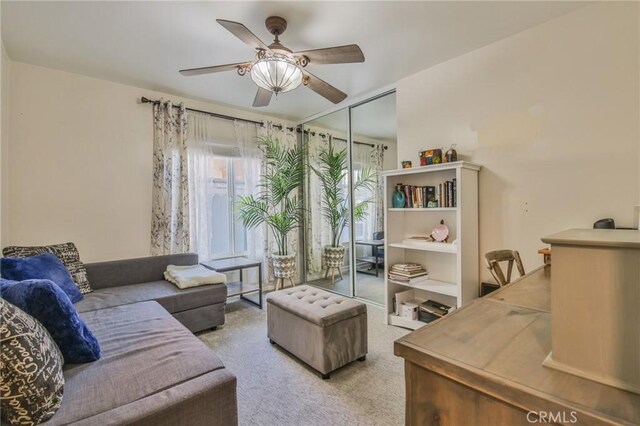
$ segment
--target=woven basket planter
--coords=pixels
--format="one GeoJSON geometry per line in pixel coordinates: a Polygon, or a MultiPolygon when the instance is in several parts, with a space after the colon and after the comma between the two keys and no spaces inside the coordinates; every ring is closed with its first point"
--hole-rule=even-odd
{"type": "Polygon", "coordinates": [[[272,263],[273,273],[275,278],[291,278],[295,276],[296,272],[296,254],[290,255],[272,255],[272,263]]]}
{"type": "Polygon", "coordinates": [[[344,265],[345,246],[334,247],[332,246],[325,246],[324,248],[325,264],[327,268],[340,268],[344,265]]]}

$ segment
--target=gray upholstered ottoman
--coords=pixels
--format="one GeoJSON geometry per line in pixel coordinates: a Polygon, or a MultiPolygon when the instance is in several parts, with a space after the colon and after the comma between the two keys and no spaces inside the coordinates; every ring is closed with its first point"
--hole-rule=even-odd
{"type": "Polygon", "coordinates": [[[272,343],[276,343],[321,373],[323,379],[329,378],[329,373],[357,359],[364,362],[367,352],[367,328],[366,305],[358,301],[304,285],[269,293],[267,298],[268,337],[272,343]]]}

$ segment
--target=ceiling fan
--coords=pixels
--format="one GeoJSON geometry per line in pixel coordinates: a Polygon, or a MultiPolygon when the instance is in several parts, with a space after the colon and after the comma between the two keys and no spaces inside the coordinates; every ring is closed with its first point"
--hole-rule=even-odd
{"type": "Polygon", "coordinates": [[[272,95],[286,92],[294,89],[303,84],[335,104],[344,100],[348,96],[343,92],[312,74],[306,70],[308,64],[332,64],[364,62],[365,58],[359,46],[356,44],[296,52],[293,52],[280,43],[279,36],[287,29],[287,23],[285,19],[277,16],[272,16],[266,19],[265,24],[270,33],[275,36],[274,42],[267,46],[243,24],[218,18],[217,22],[242,41],[256,50],[256,60],[230,64],[189,69],[180,70],[181,75],[190,76],[235,70],[242,76],[249,72],[254,83],[259,87],[253,103],[253,107],[261,107],[269,105],[272,95]]]}

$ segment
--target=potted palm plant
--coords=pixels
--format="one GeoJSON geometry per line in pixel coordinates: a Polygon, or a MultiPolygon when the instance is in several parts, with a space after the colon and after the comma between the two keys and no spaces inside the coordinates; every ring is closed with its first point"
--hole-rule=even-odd
{"type": "MultiPolygon", "coordinates": [[[[320,181],[322,188],[322,215],[328,222],[331,232],[331,244],[324,247],[324,254],[326,270],[325,278],[331,270],[333,283],[336,269],[342,279],[341,268],[344,262],[345,246],[341,244],[342,235],[349,222],[349,205],[347,195],[347,176],[348,172],[347,163],[347,149],[335,150],[333,146],[329,144],[328,148],[322,149],[319,154],[319,168],[310,166],[320,181]]],[[[354,193],[361,189],[372,189],[375,183],[375,179],[371,167],[366,167],[358,174],[353,186],[354,193]]],[[[353,211],[355,221],[361,221],[368,215],[367,208],[371,202],[370,198],[354,204],[353,211]]]]}
{"type": "Polygon", "coordinates": [[[260,190],[258,195],[239,196],[238,210],[241,223],[249,230],[265,223],[273,234],[278,252],[271,255],[273,274],[277,280],[276,289],[283,285],[286,278],[294,285],[292,278],[296,271],[296,254],[288,251],[288,234],[293,230],[299,227],[302,220],[302,201],[296,192],[303,182],[304,171],[302,151],[299,147],[285,148],[277,138],[263,137],[258,140],[258,145],[265,155],[265,166],[260,178],[260,190]]]}

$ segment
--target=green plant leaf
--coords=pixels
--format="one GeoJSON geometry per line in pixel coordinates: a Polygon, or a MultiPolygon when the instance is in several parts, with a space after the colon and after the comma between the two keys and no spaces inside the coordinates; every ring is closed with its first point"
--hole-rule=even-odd
{"type": "MultiPolygon", "coordinates": [[[[349,205],[347,189],[343,182],[348,181],[347,154],[346,149],[337,150],[331,145],[320,151],[318,156],[319,164],[318,168],[310,166],[311,170],[316,174],[322,187],[322,215],[330,226],[332,246],[338,247],[344,230],[348,225],[349,219],[349,205]]],[[[354,184],[354,191],[365,189],[373,189],[375,185],[375,175],[369,166],[362,170],[354,184]]],[[[361,222],[367,215],[367,207],[371,200],[358,204],[354,208],[354,219],[361,222]]]]}
{"type": "Polygon", "coordinates": [[[258,194],[254,196],[239,196],[237,204],[238,217],[243,226],[249,229],[265,224],[274,235],[279,255],[287,255],[287,234],[300,226],[303,216],[302,202],[295,193],[302,185],[304,178],[304,167],[302,150],[297,146],[290,148],[285,147],[277,138],[262,137],[257,140],[258,146],[264,154],[265,166],[261,174],[258,194]]]}

